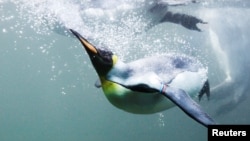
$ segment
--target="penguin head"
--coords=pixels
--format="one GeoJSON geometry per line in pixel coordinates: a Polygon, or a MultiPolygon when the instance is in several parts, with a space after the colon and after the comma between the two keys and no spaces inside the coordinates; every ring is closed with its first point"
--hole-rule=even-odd
{"type": "Polygon", "coordinates": [[[89,56],[92,63],[95,69],[99,76],[105,76],[113,66],[115,63],[117,59],[117,57],[110,51],[106,49],[101,49],[97,48],[93,45],[90,43],[83,37],[77,32],[71,29],[70,30],[79,40],[84,47],[89,56]]]}

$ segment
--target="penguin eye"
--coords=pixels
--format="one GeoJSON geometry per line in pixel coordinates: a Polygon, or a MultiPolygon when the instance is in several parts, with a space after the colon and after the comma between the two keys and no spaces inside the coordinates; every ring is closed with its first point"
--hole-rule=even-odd
{"type": "Polygon", "coordinates": [[[91,60],[96,60],[98,57],[95,55],[94,54],[91,58],[91,60]]]}

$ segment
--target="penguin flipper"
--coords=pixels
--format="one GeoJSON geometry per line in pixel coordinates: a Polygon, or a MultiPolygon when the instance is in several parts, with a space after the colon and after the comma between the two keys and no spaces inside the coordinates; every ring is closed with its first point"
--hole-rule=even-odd
{"type": "Polygon", "coordinates": [[[168,11],[165,15],[161,20],[160,23],[166,22],[170,22],[178,24],[180,24],[184,27],[191,30],[201,31],[202,30],[198,28],[197,25],[199,23],[203,24],[207,24],[207,22],[205,22],[202,20],[193,16],[185,14],[177,13],[175,13],[168,11]]]}
{"type": "Polygon", "coordinates": [[[102,87],[100,79],[98,79],[97,81],[96,79],[95,86],[97,88],[101,88],[102,87]]]}
{"type": "Polygon", "coordinates": [[[163,85],[163,89],[161,91],[162,94],[173,102],[180,108],[189,116],[193,119],[205,126],[212,125],[216,124],[212,118],[206,113],[202,110],[200,106],[187,94],[184,90],[171,87],[167,86],[168,85],[163,85]]]}

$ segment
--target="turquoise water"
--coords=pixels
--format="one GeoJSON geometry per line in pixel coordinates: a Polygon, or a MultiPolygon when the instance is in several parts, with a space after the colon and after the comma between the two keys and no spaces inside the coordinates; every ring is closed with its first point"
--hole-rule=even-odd
{"type": "MultiPolygon", "coordinates": [[[[124,112],[112,106],[107,100],[100,89],[95,88],[94,84],[97,79],[97,75],[91,65],[88,57],[77,40],[73,38],[58,34],[58,31],[64,32],[60,25],[78,30],[93,41],[97,45],[105,45],[117,54],[123,61],[128,61],[142,57],[169,52],[180,52],[196,57],[204,63],[209,69],[209,78],[212,89],[212,95],[208,102],[205,97],[200,103],[204,110],[212,116],[218,123],[227,124],[250,124],[250,119],[249,105],[250,99],[249,95],[250,81],[249,71],[250,67],[249,47],[250,43],[249,39],[250,33],[248,26],[250,19],[249,3],[240,0],[237,5],[232,1],[208,1],[195,5],[190,4],[182,7],[168,7],[172,10],[198,16],[209,23],[205,25],[199,25],[203,32],[190,31],[178,25],[170,23],[160,24],[144,31],[144,25],[150,20],[140,11],[144,9],[134,2],[127,3],[123,1],[122,5],[116,9],[94,9],[94,11],[99,10],[99,14],[93,14],[93,8],[88,5],[91,1],[56,1],[42,0],[30,1],[24,0],[16,1],[0,0],[0,62],[1,66],[0,73],[0,141],[7,141],[108,141],[112,140],[125,141],[137,140],[144,141],[162,140],[175,141],[207,141],[207,129],[194,121],[176,107],[161,113],[150,115],[137,115],[124,112]],[[92,22],[84,22],[87,18],[92,22]],[[81,18],[81,14],[88,16],[81,18]],[[110,20],[105,20],[106,16],[110,20]]],[[[99,4],[95,3],[96,8],[99,4]]]]}

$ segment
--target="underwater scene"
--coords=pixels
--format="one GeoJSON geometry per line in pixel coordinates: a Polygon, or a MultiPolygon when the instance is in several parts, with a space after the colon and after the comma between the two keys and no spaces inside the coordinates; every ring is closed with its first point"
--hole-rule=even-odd
{"type": "MultiPolygon", "coordinates": [[[[96,67],[93,60],[96,56],[91,58],[90,52],[99,53],[99,50],[108,50],[117,56],[122,62],[130,64],[129,71],[137,74],[116,74],[120,68],[114,68],[111,75],[117,75],[123,79],[129,78],[128,82],[111,76],[107,76],[108,80],[125,87],[125,91],[130,90],[146,92],[147,98],[150,92],[159,92],[163,93],[173,86],[185,85],[182,89],[189,94],[184,87],[192,84],[197,77],[193,77],[193,73],[177,84],[173,84],[179,74],[187,70],[204,76],[208,81],[197,84],[202,93],[196,92],[193,99],[205,114],[209,115],[217,124],[250,124],[250,72],[250,30],[249,26],[250,18],[250,1],[246,0],[31,0],[0,0],[0,137],[0,141],[156,141],[207,141],[207,127],[196,121],[197,112],[193,117],[189,115],[190,109],[185,109],[185,103],[189,108],[190,98],[184,95],[187,100],[179,99],[179,91],[174,91],[178,96],[164,95],[163,100],[168,98],[177,105],[164,110],[142,111],[135,111],[133,106],[128,105],[123,109],[119,102],[114,104],[108,94],[109,90],[103,92],[105,86],[101,75],[106,69],[101,66],[96,67]],[[182,54],[174,68],[169,68],[169,63],[157,57],[164,55],[169,59],[179,57],[175,54],[182,54]],[[159,79],[165,79],[165,83],[159,91],[153,87],[159,79]],[[145,73],[148,70],[162,70],[151,77],[151,73],[145,73]],[[139,63],[135,60],[148,57],[152,58],[139,63]],[[196,63],[184,62],[189,58],[196,63]],[[85,39],[95,47],[85,43],[85,39]],[[146,61],[157,62],[152,64],[146,61]],[[86,50],[86,46],[91,50],[86,50]],[[165,75],[161,72],[166,71],[165,75]]],[[[110,58],[112,63],[116,63],[116,59],[110,58]]],[[[110,55],[105,51],[104,58],[110,55]]],[[[154,107],[155,105],[146,105],[145,107],[154,107]]]]}

